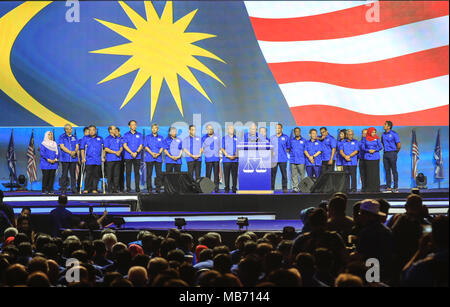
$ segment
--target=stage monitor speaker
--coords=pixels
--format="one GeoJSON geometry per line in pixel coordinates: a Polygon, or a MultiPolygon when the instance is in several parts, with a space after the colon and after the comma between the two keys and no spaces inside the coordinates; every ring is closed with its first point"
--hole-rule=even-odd
{"type": "Polygon", "coordinates": [[[315,181],[316,183],[316,178],[312,177],[307,177],[303,179],[302,179],[299,184],[299,188],[301,193],[311,193],[312,191],[312,186],[313,188],[315,181]]]}
{"type": "Polygon", "coordinates": [[[311,189],[311,193],[328,193],[343,192],[347,192],[347,178],[348,174],[344,172],[340,171],[335,171],[331,172],[327,172],[320,175],[311,189]]]}
{"type": "Polygon", "coordinates": [[[165,193],[173,195],[174,194],[188,194],[201,193],[201,190],[199,186],[190,175],[186,172],[177,172],[173,173],[162,173],[162,181],[164,188],[165,193]]]}
{"type": "Polygon", "coordinates": [[[196,180],[197,185],[200,187],[201,193],[211,194],[210,193],[215,189],[215,185],[212,180],[206,177],[201,177],[196,180]]]}

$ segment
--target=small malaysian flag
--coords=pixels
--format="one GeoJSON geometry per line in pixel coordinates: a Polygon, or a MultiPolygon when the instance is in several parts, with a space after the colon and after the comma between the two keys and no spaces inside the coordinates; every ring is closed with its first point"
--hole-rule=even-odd
{"type": "Polygon", "coordinates": [[[417,167],[419,159],[419,150],[416,137],[416,133],[414,129],[412,132],[412,176],[414,181],[418,174],[417,167]]]}
{"type": "Polygon", "coordinates": [[[30,183],[37,181],[36,159],[35,151],[34,138],[34,134],[32,131],[32,134],[30,138],[29,145],[27,151],[27,173],[29,180],[30,183]]]}

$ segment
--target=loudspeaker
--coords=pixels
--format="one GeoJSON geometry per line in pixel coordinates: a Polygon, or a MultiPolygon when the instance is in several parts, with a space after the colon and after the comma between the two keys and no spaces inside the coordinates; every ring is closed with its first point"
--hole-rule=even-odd
{"type": "Polygon", "coordinates": [[[316,178],[312,177],[307,177],[302,180],[301,180],[299,184],[299,188],[301,193],[311,193],[312,191],[312,186],[313,188],[315,181],[316,183],[316,178]]]}
{"type": "Polygon", "coordinates": [[[311,193],[328,193],[343,192],[347,192],[347,180],[348,173],[341,171],[334,171],[332,172],[327,172],[320,175],[311,189],[311,193]]]}
{"type": "Polygon", "coordinates": [[[177,172],[173,173],[162,173],[162,181],[164,188],[165,193],[170,194],[184,194],[201,193],[200,187],[194,180],[187,172],[177,172]]]}
{"type": "Polygon", "coordinates": [[[215,185],[212,180],[206,177],[201,177],[196,180],[197,185],[200,187],[201,193],[207,193],[205,194],[213,193],[211,192],[215,189],[215,185]]]}

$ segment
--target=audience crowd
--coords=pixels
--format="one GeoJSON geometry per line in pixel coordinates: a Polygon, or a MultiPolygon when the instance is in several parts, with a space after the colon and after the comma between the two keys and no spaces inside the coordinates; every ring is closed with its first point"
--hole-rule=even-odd
{"type": "Polygon", "coordinates": [[[388,219],[389,203],[382,199],[367,199],[354,204],[352,217],[346,216],[347,196],[343,193],[335,193],[328,202],[302,211],[303,229],[299,234],[294,231],[272,232],[257,234],[249,231],[237,233],[234,246],[224,246],[220,233],[209,232],[197,239],[187,232],[169,228],[165,237],[143,230],[139,232],[135,242],[120,242],[114,229],[106,228],[102,230],[101,239],[91,240],[79,239],[73,230],[66,229],[53,236],[33,231],[31,209],[23,210],[19,217],[12,217],[7,204],[0,203],[0,221],[9,219],[10,225],[3,232],[0,257],[0,286],[11,287],[224,287],[377,287],[400,286],[448,286],[448,238],[449,232],[448,215],[430,216],[419,194],[410,194],[406,201],[406,213],[397,214],[388,219]]]}

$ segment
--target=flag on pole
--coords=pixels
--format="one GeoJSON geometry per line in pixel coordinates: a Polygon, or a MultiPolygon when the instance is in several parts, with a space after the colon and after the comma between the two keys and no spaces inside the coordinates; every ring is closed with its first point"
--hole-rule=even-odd
{"type": "MultiPolygon", "coordinates": [[[[145,185],[146,181],[146,171],[145,154],[145,149],[142,150],[140,165],[140,183],[141,185],[145,185]]],[[[143,140],[145,143],[145,128],[143,131],[143,140]]]]}
{"type": "Polygon", "coordinates": [[[419,150],[416,137],[416,134],[415,130],[412,130],[412,176],[414,181],[417,176],[417,172],[418,174],[417,167],[419,159],[419,150]]]}
{"type": "Polygon", "coordinates": [[[7,162],[10,175],[10,179],[12,179],[15,181],[17,177],[16,174],[16,157],[15,153],[14,144],[13,130],[11,130],[11,134],[6,157],[7,158],[7,162]]]}
{"type": "Polygon", "coordinates": [[[435,170],[435,179],[443,179],[444,177],[444,168],[443,163],[441,146],[440,141],[440,130],[439,128],[437,135],[435,148],[434,153],[434,158],[436,163],[435,170]]]}
{"type": "Polygon", "coordinates": [[[30,183],[37,181],[36,159],[35,151],[34,138],[34,133],[32,132],[29,143],[27,151],[27,173],[29,180],[30,183]]]}
{"type": "MultiPolygon", "coordinates": [[[[75,179],[77,182],[80,174],[81,167],[80,162],[80,160],[79,159],[78,159],[75,170],[75,179]]],[[[76,129],[74,135],[77,140],[77,136],[76,129]]]]}

